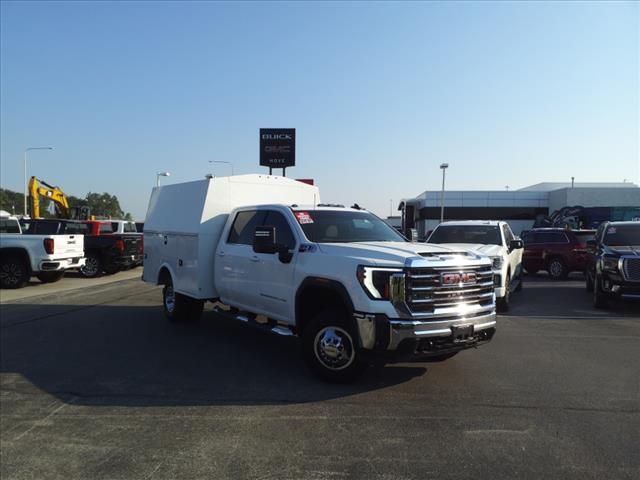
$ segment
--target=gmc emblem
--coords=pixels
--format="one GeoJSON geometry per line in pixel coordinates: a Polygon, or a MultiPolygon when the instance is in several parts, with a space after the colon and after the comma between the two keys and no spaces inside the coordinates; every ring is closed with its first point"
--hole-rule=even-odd
{"type": "Polygon", "coordinates": [[[464,285],[475,284],[477,281],[477,275],[473,272],[465,272],[461,273],[441,273],[441,285],[464,285]]]}

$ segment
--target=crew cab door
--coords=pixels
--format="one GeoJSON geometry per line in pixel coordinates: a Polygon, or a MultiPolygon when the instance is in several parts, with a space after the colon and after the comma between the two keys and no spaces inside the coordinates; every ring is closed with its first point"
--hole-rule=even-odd
{"type": "Polygon", "coordinates": [[[216,252],[215,260],[216,264],[216,275],[215,280],[217,289],[223,302],[236,307],[252,312],[257,312],[256,278],[253,269],[257,259],[252,247],[255,227],[262,225],[266,214],[264,210],[242,210],[237,212],[234,219],[227,237],[220,240],[220,244],[216,252]]]}
{"type": "Polygon", "coordinates": [[[291,323],[293,316],[293,305],[294,289],[293,282],[298,243],[291,224],[283,213],[275,210],[266,210],[262,226],[270,226],[275,228],[275,240],[277,244],[284,245],[292,257],[286,258],[278,254],[253,253],[251,274],[255,279],[256,297],[255,301],[263,314],[271,318],[291,323]]]}

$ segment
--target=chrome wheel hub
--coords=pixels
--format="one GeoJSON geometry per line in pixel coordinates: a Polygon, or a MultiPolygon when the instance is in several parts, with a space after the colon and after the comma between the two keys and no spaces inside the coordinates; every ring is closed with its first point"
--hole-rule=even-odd
{"type": "Polygon", "coordinates": [[[347,331],[339,327],[330,326],[332,327],[326,327],[319,331],[315,338],[314,345],[314,350],[316,357],[324,367],[333,370],[341,370],[346,368],[353,363],[355,356],[355,350],[352,338],[347,331]]]}
{"type": "Polygon", "coordinates": [[[550,272],[553,276],[557,276],[561,275],[562,271],[562,267],[560,263],[556,261],[555,261],[550,264],[550,272]]]}

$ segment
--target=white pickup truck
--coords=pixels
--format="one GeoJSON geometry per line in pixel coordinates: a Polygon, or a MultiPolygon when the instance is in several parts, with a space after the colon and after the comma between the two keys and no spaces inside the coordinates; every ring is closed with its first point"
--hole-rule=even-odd
{"type": "Polygon", "coordinates": [[[164,315],[174,322],[199,319],[205,301],[215,302],[214,308],[222,314],[281,335],[299,335],[305,360],[314,372],[327,381],[343,382],[353,380],[372,361],[416,360],[441,361],[461,351],[491,341],[496,328],[492,265],[488,258],[462,250],[409,242],[376,216],[357,207],[322,206],[317,188],[281,176],[241,175],[156,187],[152,193],[145,222],[144,281],[163,286],[164,315]]]}
{"type": "Polygon", "coordinates": [[[67,269],[83,267],[85,262],[84,253],[84,235],[23,235],[18,219],[12,216],[0,216],[0,288],[22,288],[27,284],[31,276],[35,276],[44,283],[54,282],[60,280],[67,269]]]}
{"type": "Polygon", "coordinates": [[[491,258],[494,271],[495,288],[498,311],[503,312],[508,311],[512,292],[521,290],[523,273],[522,264],[524,242],[515,236],[507,222],[501,221],[477,221],[449,221],[439,224],[427,239],[427,243],[444,244],[452,248],[458,248],[473,251],[491,258]]]}

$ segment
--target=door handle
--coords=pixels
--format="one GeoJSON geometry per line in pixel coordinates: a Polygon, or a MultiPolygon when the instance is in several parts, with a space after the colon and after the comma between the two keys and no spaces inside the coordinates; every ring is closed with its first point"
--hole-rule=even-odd
{"type": "Polygon", "coordinates": [[[225,252],[221,251],[216,254],[220,257],[224,257],[225,256],[225,252]]]}
{"type": "Polygon", "coordinates": [[[258,262],[260,261],[259,257],[258,257],[254,255],[249,259],[253,262],[258,262]]]}

